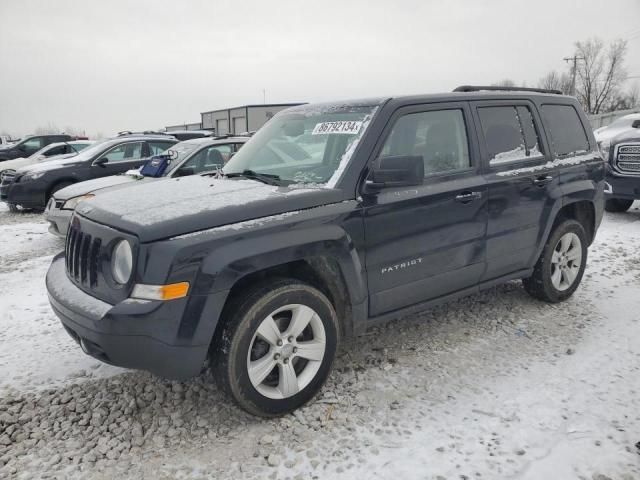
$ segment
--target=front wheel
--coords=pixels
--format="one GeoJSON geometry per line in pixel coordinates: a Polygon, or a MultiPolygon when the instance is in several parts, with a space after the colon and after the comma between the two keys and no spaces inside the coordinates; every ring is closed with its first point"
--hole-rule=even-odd
{"type": "Polygon", "coordinates": [[[552,303],[560,302],[570,297],[575,291],[579,285],[583,276],[587,258],[587,240],[585,231],[582,225],[574,220],[566,220],[557,226],[550,236],[535,267],[532,276],[523,280],[525,290],[535,298],[552,303]]]}
{"type": "Polygon", "coordinates": [[[338,320],[334,308],[326,296],[316,288],[298,281],[285,279],[258,286],[227,308],[230,318],[214,345],[211,356],[212,366],[218,382],[231,396],[240,407],[255,415],[273,417],[293,411],[312,399],[321,388],[329,374],[339,340],[338,320]]]}
{"type": "Polygon", "coordinates": [[[613,213],[619,213],[626,212],[632,205],[635,200],[627,199],[612,198],[605,201],[605,211],[613,213]]]}

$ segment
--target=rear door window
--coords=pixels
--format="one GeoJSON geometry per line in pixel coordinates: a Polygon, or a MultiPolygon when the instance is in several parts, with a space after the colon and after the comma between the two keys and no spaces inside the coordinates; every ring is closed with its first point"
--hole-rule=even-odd
{"type": "Polygon", "coordinates": [[[545,124],[549,132],[552,151],[556,157],[561,157],[588,152],[590,148],[587,135],[581,122],[577,112],[572,105],[546,104],[541,109],[545,124]]]}
{"type": "Polygon", "coordinates": [[[142,158],[143,146],[143,142],[133,142],[131,143],[126,143],[116,146],[103,156],[107,158],[109,162],[117,162],[138,160],[142,158]]]}
{"type": "Polygon", "coordinates": [[[512,106],[507,106],[478,107],[478,113],[485,141],[489,164],[493,166],[530,159],[541,156],[540,143],[532,114],[528,106],[512,106]]]}

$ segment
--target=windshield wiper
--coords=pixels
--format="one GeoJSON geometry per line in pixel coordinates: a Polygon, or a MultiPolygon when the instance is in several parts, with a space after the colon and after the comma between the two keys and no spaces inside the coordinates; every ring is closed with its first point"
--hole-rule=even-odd
{"type": "Polygon", "coordinates": [[[241,172],[235,172],[224,175],[228,178],[241,177],[256,180],[266,184],[273,185],[279,185],[281,178],[277,175],[256,172],[252,170],[245,169],[241,172]]]}

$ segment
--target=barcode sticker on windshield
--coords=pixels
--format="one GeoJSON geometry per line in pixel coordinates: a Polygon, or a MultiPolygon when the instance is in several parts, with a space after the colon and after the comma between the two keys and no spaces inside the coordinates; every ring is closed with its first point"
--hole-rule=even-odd
{"type": "Polygon", "coordinates": [[[326,122],[318,123],[314,128],[311,135],[332,134],[357,134],[362,126],[362,121],[336,121],[334,122],[326,122]]]}

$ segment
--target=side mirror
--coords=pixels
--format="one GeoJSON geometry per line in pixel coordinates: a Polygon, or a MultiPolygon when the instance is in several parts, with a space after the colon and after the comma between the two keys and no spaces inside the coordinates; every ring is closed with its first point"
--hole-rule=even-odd
{"type": "Polygon", "coordinates": [[[19,151],[25,152],[26,150],[26,149],[25,145],[22,144],[17,147],[19,151]]]}
{"type": "Polygon", "coordinates": [[[174,177],[178,177],[189,176],[196,174],[194,168],[187,167],[183,167],[183,168],[178,169],[174,175],[174,177]]]}
{"type": "Polygon", "coordinates": [[[366,182],[366,187],[371,190],[376,190],[391,187],[414,186],[422,184],[424,179],[424,164],[423,157],[418,155],[407,155],[405,156],[387,156],[378,158],[373,167],[366,182]]]}
{"type": "Polygon", "coordinates": [[[632,124],[632,128],[640,128],[640,120],[635,120],[632,124]]]}
{"type": "Polygon", "coordinates": [[[93,162],[93,165],[96,166],[104,167],[104,165],[108,163],[108,158],[106,157],[101,157],[93,162]]]}

